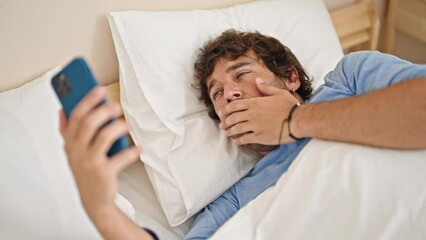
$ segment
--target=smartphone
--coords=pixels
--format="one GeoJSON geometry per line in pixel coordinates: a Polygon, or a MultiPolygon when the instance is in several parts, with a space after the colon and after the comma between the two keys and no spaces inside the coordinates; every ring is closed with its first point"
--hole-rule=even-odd
{"type": "MultiPolygon", "coordinates": [[[[67,119],[69,119],[71,112],[76,106],[85,96],[91,90],[98,85],[88,66],[83,58],[75,58],[61,71],[54,76],[51,81],[51,84],[63,107],[67,119]]],[[[123,135],[112,145],[107,154],[108,156],[112,156],[129,146],[127,137],[123,135]]],[[[111,118],[104,126],[116,120],[111,118]]],[[[105,104],[107,99],[104,99],[101,104],[105,104]]]]}

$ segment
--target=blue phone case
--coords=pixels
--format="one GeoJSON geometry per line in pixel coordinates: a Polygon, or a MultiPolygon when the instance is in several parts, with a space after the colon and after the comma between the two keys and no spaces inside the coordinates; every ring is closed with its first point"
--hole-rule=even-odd
{"type": "MultiPolygon", "coordinates": [[[[76,58],[69,63],[66,67],[52,78],[51,82],[52,86],[62,105],[66,116],[68,118],[74,108],[84,97],[91,89],[97,86],[97,83],[84,59],[80,58],[76,58]]],[[[123,135],[114,143],[106,155],[111,156],[120,151],[128,147],[128,139],[123,135]]],[[[107,124],[115,120],[116,119],[111,119],[107,124]]],[[[103,100],[102,104],[106,104],[106,100],[103,100]]]]}

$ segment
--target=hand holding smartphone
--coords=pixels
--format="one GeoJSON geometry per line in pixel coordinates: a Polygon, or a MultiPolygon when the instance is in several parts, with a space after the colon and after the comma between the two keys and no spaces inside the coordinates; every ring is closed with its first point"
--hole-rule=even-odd
{"type": "MultiPolygon", "coordinates": [[[[69,63],[66,67],[52,78],[51,82],[52,86],[62,105],[67,119],[69,119],[72,111],[83,98],[94,88],[98,85],[87,64],[82,58],[76,58],[69,63]]],[[[127,138],[123,135],[113,144],[107,154],[110,157],[119,152],[127,148],[129,144],[127,138]]],[[[111,118],[104,126],[116,120],[111,118]]],[[[101,104],[105,104],[107,99],[104,99],[101,104]]]]}

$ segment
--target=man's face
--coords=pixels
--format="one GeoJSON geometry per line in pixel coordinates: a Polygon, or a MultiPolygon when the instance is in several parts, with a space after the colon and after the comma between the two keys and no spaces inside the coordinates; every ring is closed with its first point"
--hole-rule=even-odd
{"type": "MultiPolygon", "coordinates": [[[[209,96],[212,101],[216,113],[219,116],[219,111],[225,107],[225,106],[233,101],[248,98],[264,96],[257,88],[255,82],[256,78],[260,78],[265,81],[265,83],[270,84],[283,89],[287,89],[284,82],[275,76],[253,52],[247,52],[249,53],[235,60],[230,60],[223,58],[219,59],[211,76],[207,79],[206,83],[208,87],[208,92],[209,96]]],[[[222,122],[223,121],[223,117],[219,117],[222,122]]]]}
{"type": "MultiPolygon", "coordinates": [[[[275,76],[254,53],[250,52],[245,56],[243,56],[235,60],[230,60],[223,58],[218,61],[213,72],[206,82],[208,89],[209,96],[213,103],[214,108],[221,121],[224,121],[227,116],[220,116],[219,113],[227,104],[241,99],[264,96],[258,89],[255,82],[256,78],[260,78],[266,83],[283,89],[287,89],[284,81],[275,76]]],[[[258,144],[248,144],[244,147],[257,152],[265,153],[271,151],[278,146],[269,146],[258,144]]]]}

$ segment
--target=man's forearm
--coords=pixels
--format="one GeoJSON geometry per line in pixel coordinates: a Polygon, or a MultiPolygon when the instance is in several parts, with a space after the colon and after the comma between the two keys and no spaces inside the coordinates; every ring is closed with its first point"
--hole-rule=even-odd
{"type": "Polygon", "coordinates": [[[109,240],[109,239],[132,240],[153,240],[152,236],[146,231],[138,226],[125,215],[115,206],[103,212],[99,212],[95,214],[89,214],[92,220],[103,237],[105,239],[109,240]]]}
{"type": "Polygon", "coordinates": [[[426,148],[426,78],[420,78],[406,81],[387,88],[359,96],[327,102],[308,104],[304,105],[294,113],[291,125],[291,130],[294,135],[298,137],[311,137],[329,140],[348,142],[381,147],[409,149],[422,148],[426,148]]]}

